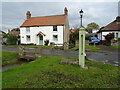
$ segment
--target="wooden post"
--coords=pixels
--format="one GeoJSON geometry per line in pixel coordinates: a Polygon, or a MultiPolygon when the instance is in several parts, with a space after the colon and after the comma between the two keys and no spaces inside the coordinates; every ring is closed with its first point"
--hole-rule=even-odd
{"type": "Polygon", "coordinates": [[[67,42],[64,42],[64,50],[68,50],[69,47],[67,42]]]}
{"type": "Polygon", "coordinates": [[[80,64],[82,68],[84,68],[85,60],[85,31],[84,27],[80,27],[79,32],[79,66],[80,64]]]}
{"type": "Polygon", "coordinates": [[[94,42],[94,47],[97,47],[95,46],[96,42],[94,40],[93,44],[94,42]]]}
{"type": "Polygon", "coordinates": [[[36,58],[37,57],[41,57],[41,47],[36,47],[35,50],[36,48],[35,53],[36,58]]]}
{"type": "Polygon", "coordinates": [[[24,47],[23,46],[19,46],[19,51],[18,55],[19,53],[19,58],[23,57],[24,55],[24,47]]]}
{"type": "Polygon", "coordinates": [[[51,43],[51,49],[54,49],[54,43],[51,43]]]}

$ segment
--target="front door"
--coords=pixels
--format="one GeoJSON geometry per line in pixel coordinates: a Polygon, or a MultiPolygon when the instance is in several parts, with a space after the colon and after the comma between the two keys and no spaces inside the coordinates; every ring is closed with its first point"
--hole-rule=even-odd
{"type": "Polygon", "coordinates": [[[41,35],[39,35],[39,45],[43,45],[43,36],[41,35]]]}

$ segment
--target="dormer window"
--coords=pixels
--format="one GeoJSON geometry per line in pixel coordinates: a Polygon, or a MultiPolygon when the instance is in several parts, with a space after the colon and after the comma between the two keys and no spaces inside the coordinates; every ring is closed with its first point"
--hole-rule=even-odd
{"type": "Polygon", "coordinates": [[[53,31],[57,31],[57,25],[54,25],[53,27],[53,31]]]}
{"type": "Polygon", "coordinates": [[[26,27],[26,32],[29,33],[30,33],[30,27],[26,27]]]}

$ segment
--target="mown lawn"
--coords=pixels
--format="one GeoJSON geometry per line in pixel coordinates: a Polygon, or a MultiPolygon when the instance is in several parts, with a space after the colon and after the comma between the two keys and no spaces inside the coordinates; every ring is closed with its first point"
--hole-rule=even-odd
{"type": "Polygon", "coordinates": [[[100,63],[87,60],[86,61],[86,65],[90,68],[86,70],[81,69],[78,65],[76,65],[60,64],[60,61],[66,57],[50,56],[45,56],[36,60],[29,63],[30,64],[25,64],[15,68],[7,70],[8,71],[3,71],[3,75],[2,82],[3,88],[117,88],[119,87],[118,78],[118,73],[120,73],[119,69],[120,69],[119,67],[105,64],[100,63]]]}
{"type": "Polygon", "coordinates": [[[2,52],[2,66],[4,66],[14,64],[18,62],[17,57],[17,53],[4,51],[0,51],[1,54],[2,52]]]}

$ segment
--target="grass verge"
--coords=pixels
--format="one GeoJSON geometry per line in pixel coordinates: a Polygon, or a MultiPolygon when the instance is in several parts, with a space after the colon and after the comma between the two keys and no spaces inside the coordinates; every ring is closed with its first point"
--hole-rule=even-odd
{"type": "Polygon", "coordinates": [[[120,49],[120,46],[111,46],[114,48],[120,49]]]}
{"type": "MultiPolygon", "coordinates": [[[[85,49],[91,51],[96,51],[101,49],[99,47],[89,46],[91,45],[87,45],[86,44],[85,49]]],[[[79,46],[77,46],[73,48],[70,49],[73,50],[78,50],[79,48],[79,46]]]]}
{"type": "Polygon", "coordinates": [[[91,50],[96,51],[101,49],[98,47],[91,46],[89,45],[84,46],[86,47],[86,50],[91,50]]]}
{"type": "Polygon", "coordinates": [[[86,70],[80,69],[81,68],[77,65],[74,65],[60,64],[60,61],[67,57],[49,56],[45,56],[31,62],[28,64],[22,65],[18,67],[10,69],[6,71],[3,71],[3,79],[2,77],[3,83],[2,81],[3,88],[117,88],[119,87],[118,78],[119,77],[118,73],[120,73],[119,69],[120,69],[119,67],[101,63],[95,62],[88,60],[86,60],[86,65],[90,68],[86,70]]]}
{"type": "Polygon", "coordinates": [[[1,54],[2,52],[2,66],[10,65],[13,64],[17,63],[18,59],[17,61],[17,53],[4,51],[0,51],[1,54]]]}
{"type": "MultiPolygon", "coordinates": [[[[51,48],[51,46],[47,46],[39,45],[23,45],[21,46],[30,47],[34,47],[32,48],[36,47],[49,48],[51,48]]],[[[21,45],[1,45],[4,46],[10,46],[15,47],[19,47],[21,45]]]]}

